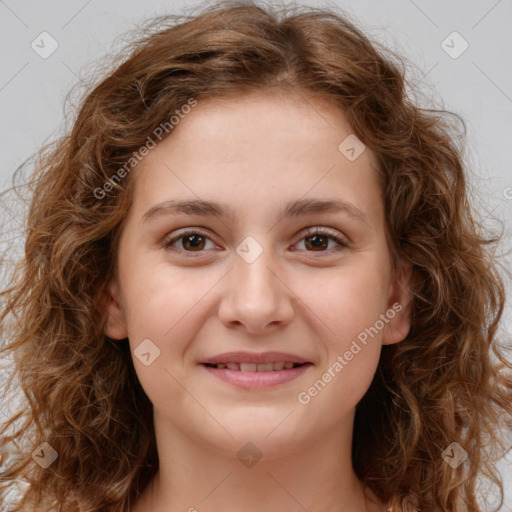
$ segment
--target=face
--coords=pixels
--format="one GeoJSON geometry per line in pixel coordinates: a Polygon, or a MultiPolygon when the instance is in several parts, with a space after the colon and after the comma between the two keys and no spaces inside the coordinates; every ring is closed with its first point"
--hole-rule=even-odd
{"type": "Polygon", "coordinates": [[[109,285],[107,335],[117,340],[128,337],[138,378],[154,407],[155,426],[220,451],[234,453],[251,440],[269,459],[331,435],[353,420],[354,407],[366,392],[375,374],[382,345],[403,341],[409,330],[409,301],[407,273],[400,271],[393,274],[385,233],[385,215],[375,156],[367,147],[362,153],[352,137],[339,146],[352,132],[341,110],[319,98],[260,94],[237,99],[201,101],[133,171],[134,199],[121,233],[116,277],[109,285]]]}

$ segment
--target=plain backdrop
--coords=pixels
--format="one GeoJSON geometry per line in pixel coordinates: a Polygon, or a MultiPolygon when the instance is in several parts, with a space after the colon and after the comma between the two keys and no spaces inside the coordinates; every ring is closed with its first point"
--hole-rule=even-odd
{"type": "MultiPolygon", "coordinates": [[[[512,160],[510,154],[512,127],[512,67],[509,60],[512,47],[512,0],[433,1],[419,0],[339,0],[335,2],[305,1],[298,3],[319,7],[339,7],[370,36],[402,54],[412,62],[410,79],[446,109],[462,115],[467,127],[466,152],[471,185],[479,195],[484,223],[504,230],[505,250],[511,250],[512,204],[512,160]]],[[[66,119],[63,108],[65,96],[94,66],[94,61],[114,51],[114,41],[149,17],[169,13],[188,14],[199,2],[151,0],[75,0],[69,1],[0,0],[0,53],[0,103],[1,113],[0,190],[10,187],[14,170],[44,144],[62,133],[66,119]]],[[[512,472],[510,459],[502,464],[506,478],[505,504],[501,510],[512,512],[512,472]]],[[[5,220],[19,226],[22,220],[13,209],[3,212],[3,242],[11,236],[5,220]]],[[[504,315],[504,331],[512,332],[511,304],[509,298],[504,315]]],[[[510,269],[511,256],[506,256],[502,261],[510,269]]],[[[507,293],[511,294],[511,283],[507,279],[507,293]]]]}

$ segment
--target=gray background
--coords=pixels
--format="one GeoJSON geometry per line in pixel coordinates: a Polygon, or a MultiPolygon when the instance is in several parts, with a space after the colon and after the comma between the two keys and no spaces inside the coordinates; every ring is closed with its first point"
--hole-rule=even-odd
{"type": "MultiPolygon", "coordinates": [[[[451,1],[401,0],[339,0],[335,2],[304,1],[299,3],[320,7],[339,6],[369,35],[406,56],[412,64],[409,79],[422,87],[433,103],[421,106],[439,105],[462,116],[467,124],[466,154],[472,187],[479,195],[478,203],[486,225],[499,229],[499,219],[504,230],[505,250],[511,250],[512,198],[512,165],[509,151],[512,131],[512,67],[509,62],[512,46],[512,0],[451,1]],[[459,56],[453,58],[463,47],[465,39],[469,47],[459,56]],[[455,30],[463,39],[448,37],[455,30]]],[[[70,89],[89,73],[96,60],[112,52],[123,33],[136,27],[138,23],[151,16],[168,13],[189,13],[199,2],[166,1],[106,0],[41,1],[0,0],[0,36],[1,40],[0,95],[2,146],[0,154],[0,190],[9,187],[14,170],[43,144],[52,140],[65,129],[64,100],[70,89]],[[45,60],[30,45],[46,30],[58,43],[58,49],[45,60]]],[[[510,459],[502,465],[507,479],[504,510],[512,512],[512,473],[510,459]]],[[[4,224],[3,241],[9,238],[6,221],[19,226],[21,216],[10,205],[12,216],[7,211],[2,212],[4,224]]],[[[509,298],[504,315],[503,334],[509,337],[512,330],[512,312],[509,298]]],[[[511,256],[506,256],[502,262],[510,269],[511,256]]],[[[510,279],[507,279],[507,293],[511,295],[510,279]]]]}

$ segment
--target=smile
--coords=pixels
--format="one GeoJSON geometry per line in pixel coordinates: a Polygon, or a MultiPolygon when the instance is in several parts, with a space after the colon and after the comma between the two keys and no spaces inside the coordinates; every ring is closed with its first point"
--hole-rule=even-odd
{"type": "Polygon", "coordinates": [[[207,372],[215,378],[234,387],[249,390],[256,390],[275,387],[291,382],[309,369],[314,364],[310,363],[301,363],[283,362],[257,364],[255,363],[233,363],[201,364],[200,367],[204,368],[207,372]]]}
{"type": "Polygon", "coordinates": [[[239,363],[233,362],[214,364],[208,364],[205,366],[221,369],[227,369],[235,371],[248,372],[264,372],[277,371],[285,369],[291,369],[295,367],[300,366],[300,364],[289,361],[279,361],[281,362],[256,364],[257,363],[239,363]]]}

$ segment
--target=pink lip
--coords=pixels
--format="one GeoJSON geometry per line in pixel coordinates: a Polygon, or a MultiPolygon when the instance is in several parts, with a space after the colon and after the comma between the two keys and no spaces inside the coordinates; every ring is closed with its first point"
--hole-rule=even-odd
{"type": "Polygon", "coordinates": [[[299,364],[308,363],[308,360],[295,355],[279,352],[271,352],[257,353],[245,352],[239,351],[241,352],[232,352],[220,354],[201,361],[201,364],[210,363],[208,364],[233,363],[250,363],[257,364],[274,363],[282,361],[285,362],[291,362],[299,364]]]}
{"type": "MultiPolygon", "coordinates": [[[[204,368],[214,376],[226,382],[245,389],[263,389],[288,382],[296,378],[309,368],[313,364],[307,363],[300,366],[294,368],[262,372],[244,372],[235,370],[223,369],[201,365],[204,368]]],[[[245,359],[245,362],[252,362],[245,359]]]]}

